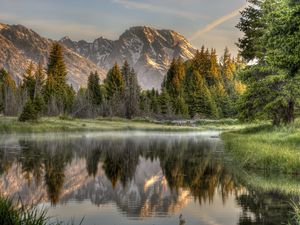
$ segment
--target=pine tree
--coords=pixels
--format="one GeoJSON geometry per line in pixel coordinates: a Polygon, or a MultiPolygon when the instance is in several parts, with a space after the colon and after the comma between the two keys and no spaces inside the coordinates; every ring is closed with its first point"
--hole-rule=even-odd
{"type": "Polygon", "coordinates": [[[43,88],[45,84],[45,75],[44,70],[42,64],[43,63],[39,63],[37,70],[34,75],[35,79],[35,86],[34,97],[38,96],[36,95],[41,95],[42,93],[43,88]]]}
{"type": "Polygon", "coordinates": [[[27,100],[23,108],[21,115],[20,114],[19,119],[22,123],[28,120],[37,120],[38,118],[41,114],[44,109],[45,103],[43,98],[41,94],[41,91],[43,87],[44,79],[44,75],[43,70],[41,65],[40,63],[37,70],[34,74],[33,68],[33,64],[31,62],[24,74],[22,87],[27,93],[27,100]]]}
{"type": "Polygon", "coordinates": [[[66,79],[67,73],[66,66],[64,60],[63,54],[63,50],[62,46],[58,43],[57,42],[52,45],[52,46],[48,63],[47,71],[47,75],[54,78],[57,86],[63,89],[66,84],[66,79]]]}
{"type": "Polygon", "coordinates": [[[210,75],[208,75],[210,68],[210,57],[209,50],[204,48],[206,47],[204,46],[202,46],[200,51],[201,52],[197,51],[193,59],[192,60],[192,65],[193,70],[197,70],[205,79],[210,75]]]}
{"type": "Polygon", "coordinates": [[[21,114],[19,118],[19,121],[23,122],[31,120],[36,120],[38,117],[38,113],[34,105],[33,101],[29,98],[26,103],[21,114]]]}
{"type": "Polygon", "coordinates": [[[191,68],[186,77],[186,87],[185,91],[186,95],[186,101],[188,105],[189,111],[190,116],[193,117],[197,115],[207,117],[217,117],[217,108],[215,103],[212,98],[211,94],[207,86],[206,81],[203,76],[201,76],[199,72],[191,68]]]}
{"type": "Polygon", "coordinates": [[[160,109],[159,100],[159,95],[158,91],[153,88],[150,93],[149,95],[150,101],[150,106],[152,113],[157,114],[158,114],[160,109]]]}
{"type": "Polygon", "coordinates": [[[16,97],[17,87],[15,82],[12,77],[6,70],[2,69],[0,71],[0,112],[1,110],[4,114],[5,115],[14,115],[17,113],[16,106],[16,97]]]}
{"type": "Polygon", "coordinates": [[[166,89],[164,87],[161,93],[159,98],[159,102],[161,113],[161,114],[165,115],[169,115],[171,111],[171,100],[169,95],[166,89]]]}
{"type": "Polygon", "coordinates": [[[23,76],[23,83],[22,87],[27,93],[27,94],[31,100],[33,100],[35,93],[35,85],[34,70],[33,63],[31,62],[26,70],[24,75],[23,76]]]}
{"type": "Polygon", "coordinates": [[[139,108],[143,116],[150,116],[151,112],[150,105],[150,100],[148,96],[148,91],[142,91],[140,95],[140,101],[139,108]]]}
{"type": "Polygon", "coordinates": [[[106,79],[104,80],[105,88],[106,86],[107,98],[110,99],[111,99],[116,96],[122,96],[124,93],[125,84],[122,73],[121,72],[117,63],[112,68],[108,73],[106,79]]]}
{"type": "Polygon", "coordinates": [[[241,20],[238,26],[245,34],[244,38],[239,43],[242,56],[247,60],[257,59],[256,65],[250,65],[242,72],[241,76],[247,85],[247,89],[243,95],[239,104],[240,117],[245,120],[249,120],[257,118],[268,118],[272,119],[274,125],[278,125],[282,123],[288,124],[294,121],[295,115],[295,109],[300,95],[299,90],[299,79],[300,61],[299,52],[300,46],[299,41],[300,19],[299,21],[300,6],[300,2],[291,0],[283,1],[275,1],[271,0],[263,1],[253,0],[251,5],[243,11],[241,20]]]}
{"type": "Polygon", "coordinates": [[[242,38],[239,38],[237,45],[241,51],[241,55],[245,60],[250,61],[256,59],[262,59],[265,51],[263,46],[260,41],[261,38],[264,34],[265,25],[262,19],[263,15],[263,12],[261,7],[263,0],[248,0],[248,6],[241,13],[242,16],[239,23],[238,22],[237,28],[245,34],[242,38]]]}
{"type": "Polygon", "coordinates": [[[173,110],[176,115],[181,115],[179,116],[186,117],[188,114],[188,105],[186,103],[185,98],[184,100],[183,96],[179,96],[177,97],[172,101],[174,102],[173,105],[173,110]]]}
{"type": "Polygon", "coordinates": [[[126,109],[125,115],[129,120],[138,114],[139,105],[140,87],[139,88],[137,77],[135,72],[133,68],[130,68],[130,67],[126,60],[122,68],[122,72],[123,78],[125,82],[124,99],[125,97],[125,111],[126,109]]]}
{"type": "Polygon", "coordinates": [[[185,69],[181,59],[173,59],[173,60],[167,73],[165,83],[165,87],[172,98],[174,98],[180,95],[182,95],[183,89],[183,81],[185,77],[185,69]]]}
{"type": "Polygon", "coordinates": [[[66,83],[66,79],[67,73],[65,64],[63,56],[63,50],[61,45],[57,43],[54,43],[51,50],[48,64],[47,73],[47,78],[46,85],[44,90],[44,94],[46,102],[48,103],[49,107],[48,111],[52,111],[57,114],[57,113],[63,113],[70,109],[73,103],[75,96],[75,92],[73,88],[66,83]],[[53,107],[58,109],[58,112],[56,109],[52,109],[53,107]]]}
{"type": "Polygon", "coordinates": [[[208,85],[210,86],[217,85],[215,84],[221,85],[223,84],[223,80],[222,78],[217,56],[216,51],[215,49],[211,49],[210,56],[209,54],[210,60],[209,66],[210,66],[207,78],[206,77],[208,85]]]}
{"type": "Polygon", "coordinates": [[[91,101],[92,105],[97,106],[98,106],[102,103],[103,97],[101,92],[100,81],[97,71],[94,73],[91,72],[88,78],[87,92],[89,100],[91,101]]]}
{"type": "Polygon", "coordinates": [[[226,47],[224,51],[224,53],[221,59],[221,71],[222,75],[225,85],[226,86],[227,86],[232,82],[235,70],[235,66],[234,62],[231,57],[231,55],[228,48],[226,47]]]}
{"type": "Polygon", "coordinates": [[[183,97],[184,93],[184,86],[185,72],[185,68],[183,63],[181,59],[180,58],[178,59],[173,59],[173,60],[167,73],[165,80],[163,84],[163,88],[165,88],[169,95],[171,99],[172,105],[172,109],[175,114],[185,115],[186,113],[187,106],[183,97]]]}

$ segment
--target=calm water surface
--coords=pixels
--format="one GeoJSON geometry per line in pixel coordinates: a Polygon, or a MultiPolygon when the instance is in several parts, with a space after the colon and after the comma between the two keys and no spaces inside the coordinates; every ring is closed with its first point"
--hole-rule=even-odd
{"type": "Polygon", "coordinates": [[[124,225],[134,224],[157,225],[173,225],[180,224],[179,217],[181,213],[186,225],[223,225],[274,224],[278,225],[287,222],[290,196],[284,196],[277,193],[265,192],[244,186],[239,174],[230,161],[223,153],[223,145],[217,132],[179,133],[169,133],[135,132],[125,132],[56,134],[14,135],[0,136],[0,191],[3,195],[21,199],[24,204],[35,204],[39,207],[48,209],[48,215],[56,218],[60,221],[74,221],[77,225],[84,217],[83,224],[124,225]]]}

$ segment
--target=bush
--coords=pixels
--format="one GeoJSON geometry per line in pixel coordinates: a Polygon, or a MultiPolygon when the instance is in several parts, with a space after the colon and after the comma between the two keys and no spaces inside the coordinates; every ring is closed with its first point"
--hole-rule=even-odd
{"type": "Polygon", "coordinates": [[[19,121],[24,122],[30,120],[37,120],[38,116],[38,112],[35,107],[35,105],[33,101],[29,99],[26,103],[21,114],[19,118],[19,121]]]}
{"type": "Polygon", "coordinates": [[[40,114],[43,110],[45,106],[45,104],[43,98],[39,95],[37,95],[34,99],[34,100],[29,99],[26,103],[21,114],[19,118],[19,121],[23,122],[31,120],[37,120],[40,114]]]}

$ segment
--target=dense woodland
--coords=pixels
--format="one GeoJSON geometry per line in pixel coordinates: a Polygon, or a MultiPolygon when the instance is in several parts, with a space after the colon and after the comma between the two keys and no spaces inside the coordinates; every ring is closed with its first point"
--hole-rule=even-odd
{"type": "Polygon", "coordinates": [[[173,60],[162,84],[161,90],[141,90],[135,72],[126,61],[121,67],[116,64],[110,69],[105,80],[101,82],[96,71],[89,75],[87,87],[81,88],[76,92],[73,87],[67,84],[67,70],[63,57],[63,47],[56,43],[52,47],[46,70],[40,64],[37,69],[31,63],[24,73],[22,84],[17,85],[10,74],[2,69],[0,75],[0,87],[1,91],[0,106],[2,114],[10,116],[19,116],[19,121],[35,120],[42,116],[68,115],[81,118],[109,117],[116,116],[130,119],[134,117],[150,117],[158,119],[199,118],[219,118],[236,116],[237,112],[235,105],[236,101],[246,87],[238,80],[237,72],[245,65],[239,57],[234,59],[226,48],[223,56],[219,60],[214,49],[210,51],[204,47],[196,53],[194,59],[184,62],[180,59],[173,60]]]}
{"type": "Polygon", "coordinates": [[[237,27],[245,34],[237,43],[241,53],[234,59],[227,48],[222,56],[218,58],[214,49],[209,50],[203,47],[195,54],[194,58],[185,62],[180,59],[173,60],[163,82],[160,90],[143,90],[139,87],[136,74],[126,61],[121,67],[116,64],[109,71],[105,80],[101,82],[96,72],[91,73],[88,80],[87,88],[82,88],[76,92],[67,82],[67,71],[62,54],[63,49],[57,42],[53,45],[49,59],[48,65],[45,70],[41,65],[36,68],[31,64],[25,72],[23,82],[17,86],[10,74],[3,69],[0,74],[0,111],[5,115],[19,116],[20,121],[34,120],[41,116],[69,115],[82,118],[109,117],[115,116],[128,118],[139,117],[150,117],[158,119],[199,118],[209,118],[238,117],[242,120],[249,121],[256,119],[272,120],[274,125],[293,123],[298,106],[299,93],[300,45],[300,3],[295,0],[249,0],[248,8],[241,12],[242,16],[237,27]]]}
{"type": "Polygon", "coordinates": [[[238,103],[238,109],[240,114],[240,118],[244,120],[263,119],[271,119],[274,125],[287,124],[294,122],[300,92],[299,94],[300,44],[300,2],[297,0],[247,0],[250,4],[242,13],[242,17],[237,27],[244,33],[244,37],[237,42],[242,56],[247,62],[252,62],[241,72],[240,77],[247,86],[247,90],[242,96],[238,103]]]}

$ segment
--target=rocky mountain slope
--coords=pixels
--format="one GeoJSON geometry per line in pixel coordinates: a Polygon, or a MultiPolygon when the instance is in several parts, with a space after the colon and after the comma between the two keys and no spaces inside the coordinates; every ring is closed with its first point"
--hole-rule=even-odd
{"type": "MultiPolygon", "coordinates": [[[[154,88],[159,89],[169,66],[174,57],[182,57],[184,60],[192,58],[196,50],[183,36],[171,30],[158,30],[153,28],[139,26],[141,27],[133,27],[127,30],[120,36],[118,40],[109,40],[101,37],[90,43],[83,40],[79,41],[74,41],[67,37],[60,40],[64,47],[65,58],[68,71],[68,81],[76,88],[86,85],[88,75],[92,71],[98,71],[102,82],[108,70],[112,67],[114,63],[122,64],[126,59],[132,67],[133,66],[138,76],[139,83],[143,89],[149,89],[154,88]]],[[[19,81],[30,61],[37,65],[40,61],[46,66],[49,53],[53,40],[42,37],[32,30],[20,25],[9,25],[0,23],[0,68],[4,67],[7,70],[19,81]]]]}
{"type": "MultiPolygon", "coordinates": [[[[46,67],[50,49],[54,41],[40,36],[35,32],[21,25],[12,25],[0,24],[0,68],[4,68],[10,72],[14,77],[16,81],[20,81],[22,79],[22,75],[30,62],[33,62],[36,66],[40,61],[46,67]]],[[[98,71],[98,72],[103,80],[106,74],[103,69],[91,61],[80,55],[69,48],[65,46],[64,51],[64,55],[68,71],[68,80],[76,89],[86,84],[88,75],[92,71],[98,71]]]]}
{"type": "Polygon", "coordinates": [[[137,73],[140,85],[145,89],[149,89],[153,87],[159,89],[164,76],[171,62],[174,57],[180,57],[185,60],[192,58],[196,51],[196,50],[183,36],[172,30],[158,30],[153,28],[140,26],[138,27],[133,27],[127,30],[120,36],[118,40],[113,41],[101,37],[95,40],[91,43],[84,41],[72,41],[69,37],[65,37],[59,41],[81,55],[107,70],[112,67],[115,62],[122,64],[126,60],[132,65],[137,73]]]}

